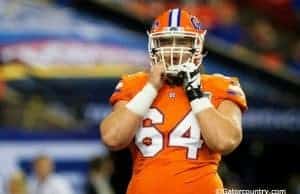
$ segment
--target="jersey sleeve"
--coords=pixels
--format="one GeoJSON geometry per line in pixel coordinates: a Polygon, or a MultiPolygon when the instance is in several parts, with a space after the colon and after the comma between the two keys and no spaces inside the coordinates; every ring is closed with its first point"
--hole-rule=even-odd
{"type": "Polygon", "coordinates": [[[238,105],[243,112],[248,109],[246,97],[244,92],[240,85],[240,84],[237,78],[231,78],[230,84],[229,82],[226,92],[225,90],[224,92],[224,96],[222,96],[222,99],[225,100],[230,100],[238,105]]]}
{"type": "Polygon", "coordinates": [[[127,101],[129,101],[132,97],[132,95],[130,91],[130,87],[126,79],[126,77],[122,77],[122,78],[117,84],[114,91],[109,100],[110,104],[113,105],[117,102],[122,100],[127,101]]]}
{"type": "Polygon", "coordinates": [[[121,80],[118,83],[115,88],[115,90],[109,100],[111,105],[113,105],[118,101],[125,100],[123,101],[128,101],[132,99],[143,87],[147,81],[148,77],[149,76],[145,73],[143,72],[139,72],[137,73],[123,76],[121,80]]]}
{"type": "Polygon", "coordinates": [[[220,91],[220,95],[217,100],[219,105],[222,101],[227,100],[229,100],[233,102],[239,106],[243,113],[248,108],[247,105],[246,97],[244,91],[243,91],[237,78],[229,78],[231,79],[226,82],[224,89],[220,91]]]}
{"type": "Polygon", "coordinates": [[[237,78],[222,76],[217,75],[219,76],[215,76],[207,81],[208,82],[208,89],[212,94],[212,99],[213,103],[217,108],[221,103],[221,102],[225,100],[229,100],[233,102],[239,106],[243,113],[247,108],[247,101],[244,92],[241,87],[238,79],[237,78]]]}

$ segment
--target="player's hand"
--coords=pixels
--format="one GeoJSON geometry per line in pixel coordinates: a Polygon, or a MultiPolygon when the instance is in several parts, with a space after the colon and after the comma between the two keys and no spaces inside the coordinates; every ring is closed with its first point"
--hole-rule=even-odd
{"type": "Polygon", "coordinates": [[[187,90],[196,89],[201,88],[200,83],[201,77],[199,67],[192,63],[186,63],[179,65],[180,69],[180,71],[178,75],[180,77],[183,79],[183,85],[186,91],[187,90]]]}
{"type": "Polygon", "coordinates": [[[161,63],[157,63],[159,64],[156,64],[151,67],[149,79],[149,83],[150,83],[158,90],[160,89],[163,84],[163,82],[165,78],[165,69],[163,64],[161,63]]]}

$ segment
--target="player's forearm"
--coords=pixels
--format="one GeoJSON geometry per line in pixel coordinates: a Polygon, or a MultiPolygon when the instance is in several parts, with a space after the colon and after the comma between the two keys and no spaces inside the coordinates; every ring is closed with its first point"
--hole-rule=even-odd
{"type": "Polygon", "coordinates": [[[115,107],[113,112],[102,122],[101,126],[101,130],[102,138],[105,144],[113,150],[118,150],[124,148],[129,145],[133,138],[138,128],[140,127],[141,121],[144,116],[148,111],[151,105],[157,94],[156,88],[151,84],[147,83],[140,92],[137,93],[128,103],[124,101],[118,103],[117,107],[115,107]]]}
{"type": "Polygon", "coordinates": [[[200,125],[203,138],[207,146],[212,150],[220,153],[225,154],[232,152],[240,143],[242,139],[242,135],[240,127],[233,121],[223,115],[219,111],[212,107],[202,111],[196,114],[196,117],[200,125]]]}
{"type": "Polygon", "coordinates": [[[132,112],[125,107],[123,107],[116,110],[111,113],[105,118],[101,124],[100,128],[102,141],[106,145],[112,150],[119,150],[124,148],[128,146],[132,140],[137,130],[140,126],[141,121],[142,117],[132,112]]]}

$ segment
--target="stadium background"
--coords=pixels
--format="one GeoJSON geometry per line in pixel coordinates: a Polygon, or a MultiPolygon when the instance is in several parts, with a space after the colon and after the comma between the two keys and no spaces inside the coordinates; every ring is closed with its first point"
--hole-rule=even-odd
{"type": "Polygon", "coordinates": [[[147,68],[148,64],[147,41],[146,31],[149,27],[153,18],[168,8],[179,7],[185,8],[198,17],[208,31],[206,46],[208,54],[204,61],[206,72],[239,77],[248,99],[249,108],[243,119],[244,138],[240,147],[232,154],[224,158],[219,170],[226,186],[230,188],[265,188],[288,189],[288,193],[300,194],[300,99],[300,0],[267,0],[223,1],[219,0],[193,1],[173,1],[69,0],[43,1],[31,0],[0,0],[0,109],[1,113],[0,144],[0,188],[4,188],[11,174],[18,170],[24,171],[29,177],[32,173],[31,162],[38,153],[46,153],[54,159],[57,173],[69,180],[77,194],[84,194],[84,184],[87,178],[87,162],[93,157],[99,155],[103,157],[109,156],[113,159],[114,169],[111,179],[112,186],[117,194],[124,193],[130,174],[130,159],[127,150],[110,154],[99,141],[98,123],[110,110],[108,99],[121,75],[147,68]]]}

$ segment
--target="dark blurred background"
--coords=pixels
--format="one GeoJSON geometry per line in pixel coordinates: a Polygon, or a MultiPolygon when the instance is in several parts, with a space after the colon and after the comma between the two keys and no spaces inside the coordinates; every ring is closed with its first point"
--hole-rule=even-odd
{"type": "Polygon", "coordinates": [[[0,190],[0,194],[14,194],[8,190],[15,185],[13,181],[26,182],[15,175],[22,173],[27,181],[31,179],[33,173],[32,160],[41,153],[46,154],[53,160],[56,167],[55,172],[69,182],[74,194],[89,194],[88,183],[92,174],[100,172],[107,183],[101,194],[124,194],[131,172],[131,164],[129,151],[109,153],[99,140],[98,124],[110,110],[108,99],[121,75],[148,68],[147,37],[146,32],[154,18],[167,9],[177,7],[184,8],[196,16],[208,30],[205,48],[209,55],[203,60],[206,73],[220,73],[239,78],[248,100],[249,110],[245,113],[243,122],[244,138],[240,147],[232,154],[224,157],[219,170],[227,188],[264,188],[287,189],[289,193],[300,194],[300,35],[300,0],[294,0],[175,0],[171,1],[109,0],[0,0],[0,190]]]}

